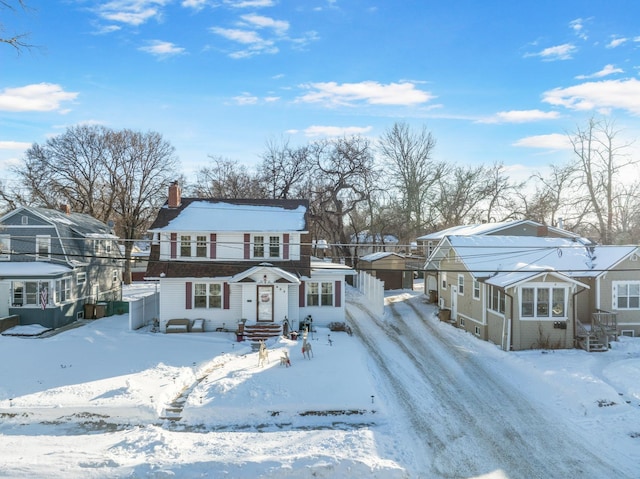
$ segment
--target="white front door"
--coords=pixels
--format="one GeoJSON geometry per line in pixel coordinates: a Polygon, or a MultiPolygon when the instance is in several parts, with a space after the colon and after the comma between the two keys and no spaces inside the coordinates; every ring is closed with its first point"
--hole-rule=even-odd
{"type": "Polygon", "coordinates": [[[451,319],[456,321],[457,322],[457,286],[451,286],[451,319]]]}
{"type": "Polygon", "coordinates": [[[260,284],[257,288],[257,321],[266,321],[273,322],[274,315],[273,314],[273,286],[260,286],[260,284]]]}

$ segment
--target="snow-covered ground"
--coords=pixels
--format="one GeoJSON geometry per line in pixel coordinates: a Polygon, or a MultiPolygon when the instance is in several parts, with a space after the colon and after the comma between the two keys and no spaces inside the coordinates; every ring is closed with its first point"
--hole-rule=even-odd
{"type": "MultiPolygon", "coordinates": [[[[166,478],[264,478],[299,477],[348,478],[480,477],[487,478],[554,477],[545,466],[564,477],[569,469],[579,478],[602,477],[640,477],[640,338],[622,338],[605,353],[587,353],[579,350],[506,352],[437,320],[434,307],[425,303],[419,291],[389,291],[384,318],[371,317],[360,294],[350,289],[348,311],[355,335],[319,328],[310,338],[314,358],[304,359],[300,342],[283,339],[269,343],[269,363],[261,367],[249,344],[236,342],[233,333],[161,334],[146,329],[129,332],[127,316],[103,318],[49,337],[0,337],[0,477],[21,478],[166,478]],[[279,363],[284,350],[290,354],[291,368],[279,363]],[[522,451],[528,446],[532,457],[523,458],[522,451]],[[162,418],[180,416],[179,422],[162,418]]],[[[129,289],[129,297],[147,293],[143,287],[129,289]]],[[[21,331],[33,335],[33,327],[21,331]]]]}

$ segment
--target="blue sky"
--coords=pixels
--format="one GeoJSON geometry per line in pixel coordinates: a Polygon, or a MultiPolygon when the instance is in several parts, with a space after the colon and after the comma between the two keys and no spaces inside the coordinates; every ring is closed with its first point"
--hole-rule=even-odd
{"type": "Polygon", "coordinates": [[[633,0],[440,1],[422,0],[110,0],[27,0],[28,12],[1,12],[5,33],[30,32],[29,42],[38,46],[18,55],[11,47],[0,45],[0,181],[8,181],[7,166],[18,163],[25,149],[76,124],[89,123],[161,133],[174,147],[188,177],[209,162],[208,155],[221,156],[254,166],[268,141],[288,139],[294,146],[328,136],[359,134],[375,139],[398,120],[420,129],[424,124],[436,138],[435,158],[458,164],[504,163],[515,177],[570,158],[565,136],[592,116],[609,118],[631,139],[640,131],[640,2],[633,0]]]}

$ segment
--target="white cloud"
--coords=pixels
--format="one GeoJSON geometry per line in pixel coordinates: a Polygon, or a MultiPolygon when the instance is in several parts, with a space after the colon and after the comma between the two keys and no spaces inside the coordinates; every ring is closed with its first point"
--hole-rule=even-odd
{"type": "Polygon", "coordinates": [[[196,10],[200,10],[205,6],[207,5],[208,1],[209,0],[184,0],[181,2],[181,6],[187,8],[191,8],[196,10]]]}
{"type": "Polygon", "coordinates": [[[429,92],[417,89],[415,84],[410,82],[383,84],[372,81],[366,81],[358,83],[347,83],[339,84],[335,82],[324,82],[305,84],[300,86],[310,92],[299,97],[298,101],[310,103],[322,103],[327,106],[350,105],[360,102],[379,105],[402,105],[409,106],[428,102],[435,97],[429,92]]]}
{"type": "Polygon", "coordinates": [[[161,17],[161,9],[172,0],[113,0],[100,5],[97,10],[98,14],[103,18],[110,21],[114,21],[131,25],[136,26],[146,23],[149,19],[161,17]]]}
{"type": "Polygon", "coordinates": [[[549,120],[559,118],[559,113],[554,111],[546,112],[536,109],[532,110],[515,110],[499,112],[492,117],[478,121],[481,123],[523,123],[544,120],[549,120]]]}
{"type": "Polygon", "coordinates": [[[531,53],[525,54],[525,57],[541,57],[544,61],[567,60],[572,58],[572,54],[577,50],[575,46],[569,43],[564,44],[546,48],[539,52],[535,53],[531,53]]]}
{"type": "Polygon", "coordinates": [[[31,143],[26,142],[10,141],[0,141],[0,150],[25,150],[31,147],[31,143]]]}
{"type": "Polygon", "coordinates": [[[257,32],[253,31],[238,29],[231,29],[216,27],[212,27],[210,31],[232,41],[248,46],[246,49],[232,52],[229,56],[233,58],[244,58],[259,54],[273,54],[278,52],[278,49],[271,40],[263,39],[257,32]]]}
{"type": "Polygon", "coordinates": [[[230,7],[239,8],[249,8],[270,7],[274,5],[274,0],[225,0],[224,3],[230,7]]]}
{"type": "Polygon", "coordinates": [[[581,17],[570,22],[569,25],[570,27],[578,37],[584,40],[587,40],[587,35],[584,29],[584,24],[585,22],[581,17]]]}
{"type": "MultiPolygon", "coordinates": [[[[314,125],[302,130],[306,137],[336,137],[356,135],[365,134],[372,130],[372,126],[360,127],[353,126],[349,127],[327,126],[314,125]]],[[[297,131],[296,129],[291,131],[297,131]]]]}
{"type": "Polygon", "coordinates": [[[39,83],[16,88],[6,88],[0,92],[0,111],[13,111],[17,112],[26,111],[51,111],[58,110],[61,114],[67,111],[61,109],[61,103],[74,100],[78,96],[78,92],[65,92],[60,85],[48,83],[39,83]]]}
{"type": "Polygon", "coordinates": [[[166,57],[183,54],[185,53],[185,49],[177,46],[173,43],[164,41],[157,40],[149,41],[147,46],[140,47],[139,50],[153,55],[159,57],[166,57]]]}
{"type": "Polygon", "coordinates": [[[513,146],[554,150],[572,150],[572,145],[567,135],[554,133],[554,134],[541,135],[526,137],[521,139],[512,144],[513,146]]]}
{"type": "Polygon", "coordinates": [[[289,28],[289,22],[281,20],[276,20],[269,17],[259,15],[255,14],[249,14],[241,16],[244,21],[256,27],[261,28],[269,28],[273,30],[280,35],[284,34],[289,28]]]}
{"type": "Polygon", "coordinates": [[[615,48],[627,42],[629,40],[626,38],[613,38],[606,46],[606,48],[615,48]]]}
{"type": "Polygon", "coordinates": [[[601,70],[592,74],[588,75],[582,75],[576,76],[576,79],[601,78],[612,74],[621,73],[625,71],[619,68],[615,68],[612,64],[608,64],[601,70]]]}
{"type": "Polygon", "coordinates": [[[239,105],[252,105],[257,103],[258,101],[258,97],[245,92],[238,96],[232,98],[239,105]]]}
{"type": "Polygon", "coordinates": [[[564,107],[569,109],[582,111],[591,110],[605,110],[613,108],[624,110],[636,115],[640,115],[640,81],[634,78],[623,80],[608,80],[597,82],[588,82],[566,88],[557,88],[543,93],[543,101],[550,104],[564,107]]]}

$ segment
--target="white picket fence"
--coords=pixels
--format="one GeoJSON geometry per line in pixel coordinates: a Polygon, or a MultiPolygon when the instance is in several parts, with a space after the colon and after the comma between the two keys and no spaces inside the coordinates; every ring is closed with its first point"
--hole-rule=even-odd
{"type": "Polygon", "coordinates": [[[384,282],[361,270],[356,277],[355,286],[361,293],[367,297],[368,301],[368,306],[371,312],[379,316],[383,316],[384,312],[384,282]]]}
{"type": "Polygon", "coordinates": [[[142,297],[134,301],[130,301],[129,306],[129,326],[130,330],[135,330],[147,325],[152,324],[154,318],[159,318],[159,291],[150,295],[142,297]]]}

